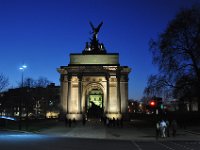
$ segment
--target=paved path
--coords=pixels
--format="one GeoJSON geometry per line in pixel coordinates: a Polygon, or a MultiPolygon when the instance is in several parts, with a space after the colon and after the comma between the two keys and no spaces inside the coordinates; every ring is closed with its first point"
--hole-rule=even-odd
{"type": "Polygon", "coordinates": [[[112,150],[110,149],[117,150],[199,150],[200,148],[200,141],[176,141],[178,140],[170,141],[166,140],[166,141],[157,141],[129,140],[119,140],[103,139],[99,139],[77,138],[59,137],[51,136],[47,136],[38,134],[26,133],[18,132],[0,131],[0,149],[5,150],[22,149],[27,150],[25,149],[32,150],[86,150],[112,150]]]}
{"type": "Polygon", "coordinates": [[[143,126],[143,123],[137,122],[130,125],[127,125],[122,128],[118,127],[109,127],[105,126],[99,122],[90,121],[92,122],[87,122],[87,123],[84,127],[81,123],[73,124],[72,123],[72,127],[65,127],[63,123],[60,123],[56,126],[55,127],[44,130],[41,131],[40,134],[56,136],[61,137],[71,137],[101,139],[109,139],[130,140],[142,140],[149,141],[162,140],[160,141],[173,140],[200,140],[200,135],[191,133],[192,132],[186,132],[186,131],[182,129],[182,130],[179,129],[176,137],[171,137],[173,136],[164,139],[162,138],[156,139],[155,136],[155,131],[152,127],[148,126],[143,126]]]}
{"type": "Polygon", "coordinates": [[[118,150],[200,150],[200,135],[191,133],[184,130],[178,130],[178,133],[176,137],[163,138],[155,139],[155,132],[152,126],[146,126],[146,122],[135,121],[134,123],[126,125],[122,128],[118,127],[107,127],[103,125],[99,122],[91,121],[84,126],[80,123],[72,124],[72,127],[64,126],[64,122],[59,122],[56,126],[41,131],[37,133],[33,133],[12,131],[0,131],[0,149],[5,150],[21,149],[36,150],[95,150],[111,150],[109,149],[118,150]]]}

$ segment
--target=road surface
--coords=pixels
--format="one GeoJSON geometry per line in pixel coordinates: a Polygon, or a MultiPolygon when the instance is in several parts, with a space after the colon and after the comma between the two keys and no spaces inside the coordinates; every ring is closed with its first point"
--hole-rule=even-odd
{"type": "Polygon", "coordinates": [[[15,150],[13,149],[22,150],[200,150],[200,140],[194,141],[188,141],[164,140],[166,139],[148,141],[124,140],[101,139],[96,139],[78,138],[60,137],[45,135],[28,133],[9,131],[0,131],[0,149],[3,150],[15,150]]]}

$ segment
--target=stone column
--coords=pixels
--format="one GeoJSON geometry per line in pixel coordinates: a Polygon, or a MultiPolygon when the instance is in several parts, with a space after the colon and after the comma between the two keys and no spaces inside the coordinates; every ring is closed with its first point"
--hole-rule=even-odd
{"type": "Polygon", "coordinates": [[[120,114],[121,112],[121,96],[120,83],[120,77],[121,79],[120,73],[117,73],[117,92],[118,106],[118,110],[120,114]]]}
{"type": "MultiPolygon", "coordinates": [[[[126,94],[125,95],[126,105],[127,107],[128,105],[128,82],[129,78],[128,77],[128,73],[126,76],[125,83],[125,88],[126,94]]],[[[127,112],[127,108],[128,109],[126,106],[126,113],[127,112]]]]}
{"type": "Polygon", "coordinates": [[[68,103],[67,102],[68,88],[68,82],[65,75],[61,75],[60,81],[61,83],[61,92],[60,90],[61,94],[60,97],[62,108],[63,113],[66,113],[67,111],[67,107],[68,103]]]}
{"type": "Polygon", "coordinates": [[[72,89],[71,84],[71,78],[72,78],[71,74],[68,74],[68,90],[67,103],[67,113],[71,113],[69,111],[69,106],[70,108],[69,104],[70,106],[71,96],[71,87],[72,89]]]}
{"type": "Polygon", "coordinates": [[[78,93],[79,96],[77,97],[79,97],[78,106],[79,113],[82,113],[82,106],[81,108],[82,100],[81,102],[82,98],[82,75],[79,75],[78,78],[79,81],[78,86],[78,90],[79,88],[78,93]]]}
{"type": "Polygon", "coordinates": [[[110,94],[109,95],[110,91],[109,93],[109,86],[110,88],[109,82],[110,76],[108,75],[106,75],[107,89],[107,100],[106,109],[106,113],[110,113],[109,107],[110,103],[109,100],[110,102],[109,98],[110,94]]]}
{"type": "MultiPolygon", "coordinates": [[[[65,109],[65,104],[64,104],[64,75],[63,74],[60,75],[60,83],[61,85],[60,85],[60,104],[61,104],[61,108],[63,109],[61,111],[64,113],[67,110],[67,108],[65,109]],[[65,109],[65,110],[64,109],[65,109]]],[[[66,106],[67,107],[67,105],[66,106]]]]}

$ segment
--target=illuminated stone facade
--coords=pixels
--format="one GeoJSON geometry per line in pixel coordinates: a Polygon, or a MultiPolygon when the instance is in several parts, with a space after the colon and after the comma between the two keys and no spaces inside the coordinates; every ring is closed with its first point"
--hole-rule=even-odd
{"type": "Polygon", "coordinates": [[[119,53],[106,53],[106,49],[102,49],[102,45],[99,44],[97,38],[96,40],[94,35],[89,47],[86,43],[86,47],[82,53],[76,54],[70,54],[70,62],[68,66],[62,66],[56,70],[60,73],[61,93],[60,95],[61,99],[61,104],[63,111],[68,119],[73,119],[80,120],[83,115],[88,115],[88,111],[90,106],[89,101],[95,105],[102,110],[102,116],[106,116],[110,118],[121,118],[122,114],[127,113],[128,99],[128,74],[130,73],[131,69],[126,66],[120,66],[119,61],[119,53]],[[95,96],[95,91],[99,91],[97,93],[95,96]]]}

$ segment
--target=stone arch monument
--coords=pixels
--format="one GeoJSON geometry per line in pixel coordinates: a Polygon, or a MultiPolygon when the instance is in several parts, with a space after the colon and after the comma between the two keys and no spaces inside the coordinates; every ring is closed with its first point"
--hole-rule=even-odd
{"type": "Polygon", "coordinates": [[[60,74],[60,79],[61,87],[60,94],[62,111],[65,113],[68,119],[73,119],[80,120],[84,114],[88,117],[95,117],[106,116],[109,118],[121,118],[123,114],[127,112],[128,100],[128,75],[132,69],[126,66],[120,66],[119,61],[119,53],[107,53],[107,52],[103,44],[98,42],[97,35],[103,22],[96,28],[90,23],[93,31],[93,35],[91,41],[86,43],[85,49],[80,53],[70,53],[70,63],[66,66],[62,66],[57,69],[60,74]]]}

